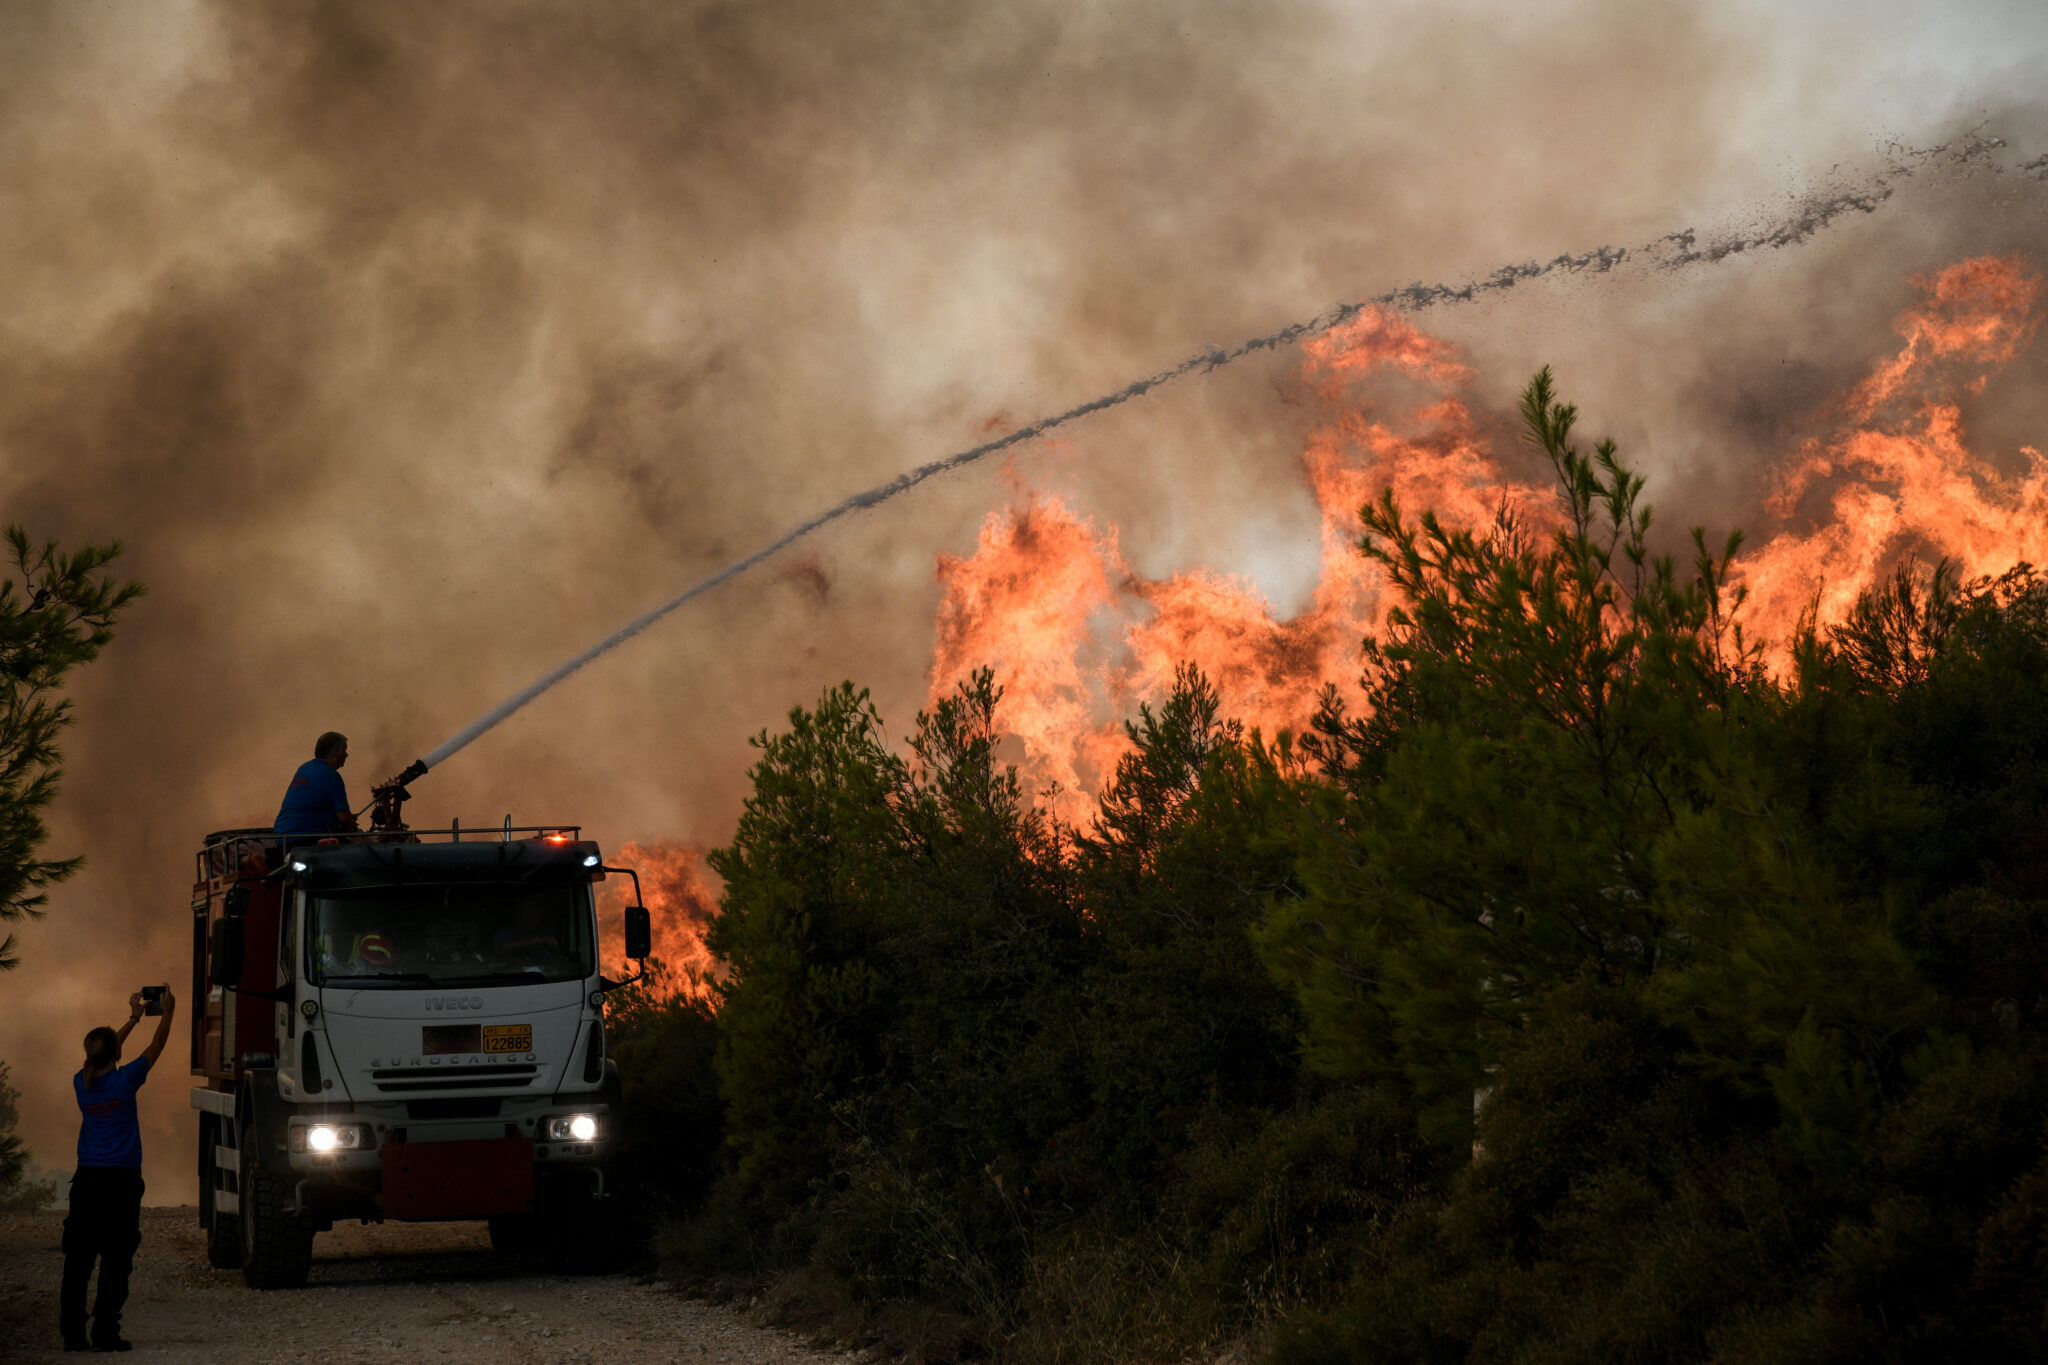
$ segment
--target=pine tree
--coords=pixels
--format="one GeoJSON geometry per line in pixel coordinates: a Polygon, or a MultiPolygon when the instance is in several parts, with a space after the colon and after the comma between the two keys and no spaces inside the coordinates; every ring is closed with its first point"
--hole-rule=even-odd
{"type": "Polygon", "coordinates": [[[0,1060],[0,1211],[42,1209],[55,1201],[56,1191],[55,1181],[28,1179],[28,1172],[31,1154],[14,1130],[18,1120],[19,1091],[12,1086],[9,1065],[0,1060]]]}
{"type": "Polygon", "coordinates": [[[1363,554],[1384,568],[1398,601],[1384,638],[1367,643],[1369,715],[1356,721],[1327,706],[1310,746],[1335,786],[1302,820],[1304,898],[1276,905],[1260,934],[1269,965],[1300,988],[1310,1064],[1339,1079],[1398,1080],[1413,1087],[1448,1139],[1460,1136],[1502,1039],[1546,988],[1587,968],[1616,979],[1654,972],[1672,942],[1655,890],[1651,850],[1688,807],[1696,759],[1755,662],[1733,619],[1741,597],[1724,586],[1738,537],[1714,552],[1696,530],[1689,573],[1650,551],[1641,477],[1622,466],[1610,441],[1585,455],[1570,440],[1577,411],[1556,400],[1547,368],[1524,391],[1524,425],[1556,475],[1563,517],[1546,542],[1529,530],[1530,509],[1505,506],[1486,532],[1446,526],[1429,510],[1412,523],[1389,491],[1363,511],[1363,554]]]}
{"type": "MultiPolygon", "coordinates": [[[[41,916],[51,887],[76,873],[82,858],[45,859],[40,852],[48,833],[43,814],[57,795],[62,774],[61,732],[71,721],[71,701],[59,694],[71,671],[92,661],[111,639],[117,614],[144,591],[138,582],[117,583],[100,571],[121,552],[118,542],[65,555],[53,541],[35,546],[19,525],[9,525],[6,536],[16,576],[0,581],[0,922],[41,916]]],[[[0,970],[18,966],[14,934],[0,938],[0,970]]]]}
{"type": "Polygon", "coordinates": [[[883,744],[881,722],[866,693],[847,683],[826,692],[815,710],[792,709],[788,731],[752,740],[761,756],[751,771],[752,785],[732,844],[711,854],[709,864],[726,882],[721,914],[712,922],[706,941],[730,966],[731,979],[720,986],[718,1071],[727,1114],[727,1138],[742,1186],[796,1193],[826,1169],[833,1108],[875,1064],[881,984],[873,961],[883,905],[891,894],[902,844],[899,812],[906,781],[905,764],[883,744]]]}

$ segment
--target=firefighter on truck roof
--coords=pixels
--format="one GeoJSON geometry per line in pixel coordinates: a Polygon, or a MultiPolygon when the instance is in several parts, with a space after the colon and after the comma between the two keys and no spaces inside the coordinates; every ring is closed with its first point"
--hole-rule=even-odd
{"type": "Polygon", "coordinates": [[[274,832],[282,838],[318,838],[357,827],[339,770],[348,758],[346,735],[331,731],[322,734],[316,742],[313,758],[299,766],[290,782],[274,824],[274,832]]]}

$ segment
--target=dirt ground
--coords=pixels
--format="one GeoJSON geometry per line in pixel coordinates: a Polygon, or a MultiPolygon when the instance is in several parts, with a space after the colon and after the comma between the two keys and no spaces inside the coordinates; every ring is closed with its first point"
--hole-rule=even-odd
{"type": "MultiPolygon", "coordinates": [[[[172,1362],[387,1362],[590,1362],[608,1365],[675,1361],[708,1365],[847,1365],[854,1357],[821,1353],[788,1332],[752,1325],[733,1309],[687,1299],[651,1276],[565,1277],[544,1273],[534,1262],[493,1256],[483,1224],[341,1225],[315,1238],[313,1271],[305,1289],[263,1292],[247,1289],[238,1272],[214,1271],[206,1265],[200,1229],[192,1208],[144,1209],[143,1240],[122,1324],[136,1359],[172,1362]]],[[[62,1209],[36,1213],[0,1213],[0,1362],[64,1359],[56,1327],[62,1209]]]]}

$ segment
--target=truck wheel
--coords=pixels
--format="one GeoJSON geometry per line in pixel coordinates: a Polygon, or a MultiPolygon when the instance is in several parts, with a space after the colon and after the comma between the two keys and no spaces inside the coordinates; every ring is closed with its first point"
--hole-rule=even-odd
{"type": "Polygon", "coordinates": [[[257,1135],[246,1127],[241,1134],[240,1243],[245,1281],[251,1287],[260,1290],[301,1287],[308,1277],[314,1231],[310,1224],[287,1208],[293,1182],[277,1175],[252,1169],[257,1135]]]}
{"type": "MultiPolygon", "coordinates": [[[[207,1256],[209,1265],[217,1269],[239,1269],[242,1264],[240,1214],[222,1209],[216,1198],[221,1170],[216,1159],[216,1148],[230,1131],[212,1114],[202,1114],[200,1128],[200,1204],[201,1220],[207,1231],[207,1256]]],[[[239,1170],[226,1173],[238,1178],[239,1170]]]]}

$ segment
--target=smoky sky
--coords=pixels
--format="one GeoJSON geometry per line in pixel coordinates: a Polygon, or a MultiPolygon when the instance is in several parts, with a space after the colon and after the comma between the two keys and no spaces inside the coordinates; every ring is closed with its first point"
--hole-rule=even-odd
{"type": "MultiPolygon", "coordinates": [[[[67,544],[121,539],[121,568],[149,585],[102,659],[81,675],[50,851],[89,859],[21,938],[27,966],[0,979],[0,1050],[23,1090],[23,1132],[44,1167],[69,1168],[76,1041],[146,981],[188,992],[190,855],[208,829],[269,822],[287,776],[325,728],[350,734],[353,796],[630,617],[858,490],[1178,360],[1414,280],[1458,280],[1516,261],[1742,223],[1975,126],[2010,143],[1997,168],[1925,169],[1882,208],[1797,247],[1678,276],[1559,280],[1421,319],[1465,347],[1493,407],[1548,361],[1589,424],[1638,450],[1680,519],[1740,520],[1761,467],[1885,346],[1913,275],[1992,249],[2048,263],[2041,181],[2020,168],[2048,147],[2039,107],[2048,26],[2037,4],[1948,6],[1938,23],[1902,6],[1568,5],[1068,3],[39,4],[14,0],[0,26],[0,515],[67,544]]],[[[416,822],[579,821],[600,840],[723,841],[744,793],[748,738],[841,677],[870,685],[899,732],[923,696],[937,595],[934,555],[970,548],[979,518],[1022,486],[1056,489],[1120,533],[1133,566],[1151,575],[1199,562],[1254,576],[1284,609],[1316,562],[1315,511],[1296,473],[1303,423],[1294,357],[1282,353],[1145,398],[1016,455],[852,518],[680,612],[489,734],[417,785],[416,822]]],[[[144,1103],[150,1199],[193,1198],[183,1022],[144,1103]]],[[[1984,429],[2001,449],[2042,443],[2038,374],[1984,396],[1984,429]]]]}

